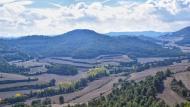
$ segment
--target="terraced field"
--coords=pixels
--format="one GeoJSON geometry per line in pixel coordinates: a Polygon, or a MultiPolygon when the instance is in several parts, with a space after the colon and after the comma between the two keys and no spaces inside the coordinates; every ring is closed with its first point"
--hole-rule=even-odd
{"type": "MultiPolygon", "coordinates": [[[[117,75],[113,75],[113,76],[101,78],[102,79],[96,80],[94,81],[89,83],[88,86],[81,90],[71,93],[67,94],[63,94],[63,95],[65,99],[66,104],[65,105],[69,104],[73,105],[71,104],[80,103],[85,103],[100,96],[100,94],[105,95],[106,95],[111,92],[114,83],[117,83],[119,78],[124,78],[124,77],[117,75]]],[[[59,99],[58,101],[60,95],[56,95],[58,96],[49,97],[53,100],[52,101],[56,103],[54,106],[63,106],[61,105],[55,105],[59,103],[59,99]]],[[[28,100],[27,102],[29,105],[32,101],[33,100],[28,100]]],[[[40,98],[43,99],[45,98],[40,98]]]]}

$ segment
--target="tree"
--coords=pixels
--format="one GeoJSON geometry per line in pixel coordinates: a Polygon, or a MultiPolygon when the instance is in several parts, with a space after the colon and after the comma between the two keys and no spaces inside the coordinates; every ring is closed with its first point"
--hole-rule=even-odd
{"type": "Polygon", "coordinates": [[[47,105],[51,104],[51,99],[50,98],[46,98],[43,102],[43,105],[47,105]]]}
{"type": "Polygon", "coordinates": [[[167,68],[166,72],[166,76],[170,76],[172,73],[169,68],[168,70],[167,68]]]}
{"type": "Polygon", "coordinates": [[[41,100],[33,100],[31,104],[32,106],[41,105],[41,100]]]}
{"type": "Polygon", "coordinates": [[[176,104],[175,107],[180,107],[180,105],[178,104],[176,104]]]}
{"type": "Polygon", "coordinates": [[[56,81],[57,80],[53,79],[52,80],[51,79],[49,83],[51,86],[55,86],[56,81]]]}
{"type": "Polygon", "coordinates": [[[64,97],[62,96],[60,96],[59,99],[60,104],[64,104],[64,97]]]}

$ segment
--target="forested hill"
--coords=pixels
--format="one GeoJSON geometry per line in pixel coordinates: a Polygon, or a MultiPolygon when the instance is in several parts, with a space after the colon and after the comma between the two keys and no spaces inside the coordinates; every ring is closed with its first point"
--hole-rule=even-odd
{"type": "Polygon", "coordinates": [[[78,58],[90,58],[105,54],[126,54],[135,56],[139,57],[154,56],[176,56],[181,54],[181,51],[177,49],[167,49],[151,41],[143,39],[136,37],[132,37],[128,36],[124,37],[110,37],[110,36],[97,33],[95,31],[82,29],[84,30],[74,30],[61,35],[51,37],[45,36],[29,36],[13,39],[2,39],[1,38],[0,43],[8,47],[9,47],[13,48],[30,55],[31,56],[45,57],[50,56],[68,56],[78,58]]]}
{"type": "Polygon", "coordinates": [[[18,50],[13,47],[4,45],[0,42],[0,60],[3,59],[8,60],[6,61],[19,60],[27,60],[31,57],[29,55],[25,54],[25,53],[18,50]]]}

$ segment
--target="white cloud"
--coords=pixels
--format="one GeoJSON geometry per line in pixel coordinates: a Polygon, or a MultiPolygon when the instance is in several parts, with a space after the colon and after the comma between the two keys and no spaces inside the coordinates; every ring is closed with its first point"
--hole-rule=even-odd
{"type": "Polygon", "coordinates": [[[48,35],[59,34],[70,30],[83,28],[95,30],[99,32],[122,31],[154,30],[161,31],[166,31],[175,30],[190,24],[190,15],[185,17],[184,18],[185,14],[190,13],[190,0],[150,0],[144,3],[128,2],[120,2],[126,0],[121,0],[117,6],[112,6],[104,4],[110,0],[106,0],[103,2],[94,2],[90,4],[86,4],[85,2],[81,2],[67,6],[51,3],[55,7],[41,8],[27,7],[33,3],[32,0],[3,0],[0,3],[0,35],[3,36],[31,35],[34,34],[46,34],[48,35]],[[10,1],[6,3],[5,1],[10,1]]]}

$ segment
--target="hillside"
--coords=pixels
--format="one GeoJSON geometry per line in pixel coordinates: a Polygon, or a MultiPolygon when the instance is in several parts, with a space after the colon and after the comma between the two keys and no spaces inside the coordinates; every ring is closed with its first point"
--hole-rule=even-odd
{"type": "Polygon", "coordinates": [[[124,37],[111,37],[106,35],[100,34],[90,30],[74,30],[64,34],[52,37],[44,36],[28,36],[15,39],[1,39],[0,42],[4,45],[17,49],[22,52],[29,54],[31,56],[43,57],[56,56],[67,56],[77,58],[88,58],[97,57],[98,55],[113,54],[125,54],[138,57],[165,56],[176,56],[182,54],[180,53],[182,52],[177,49],[167,49],[151,41],[143,39],[141,39],[137,37],[132,37],[128,36],[124,37]]]}
{"type": "Polygon", "coordinates": [[[190,44],[190,26],[188,27],[186,27],[177,31],[169,33],[169,34],[159,36],[159,38],[165,41],[171,41],[169,42],[173,41],[174,43],[174,40],[176,44],[179,45],[184,46],[190,44]]]}
{"type": "Polygon", "coordinates": [[[0,44],[0,58],[6,59],[7,61],[18,60],[26,60],[30,58],[29,55],[26,54],[14,48],[9,47],[2,44],[0,44]]]}
{"type": "Polygon", "coordinates": [[[172,35],[175,36],[179,36],[184,38],[176,43],[178,44],[181,45],[188,45],[189,47],[190,43],[190,27],[187,27],[183,29],[173,33],[172,35]]]}

